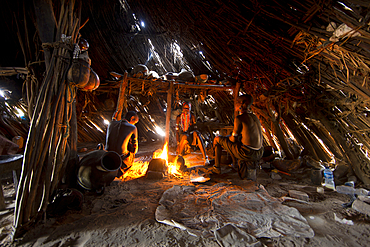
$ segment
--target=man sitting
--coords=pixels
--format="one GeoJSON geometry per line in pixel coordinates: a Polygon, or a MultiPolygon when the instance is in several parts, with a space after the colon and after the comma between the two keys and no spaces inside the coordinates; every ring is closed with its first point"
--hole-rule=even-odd
{"type": "Polygon", "coordinates": [[[205,165],[208,165],[209,163],[208,157],[206,153],[204,144],[199,132],[196,130],[197,126],[196,125],[196,121],[195,117],[191,113],[191,106],[190,102],[184,102],[182,108],[182,113],[177,116],[176,121],[176,131],[177,149],[178,153],[182,155],[190,153],[190,146],[198,146],[202,153],[203,157],[205,161],[205,165]]]}
{"type": "MultiPolygon", "coordinates": [[[[215,157],[214,172],[220,174],[221,172],[220,163],[222,147],[231,155],[234,165],[236,165],[236,158],[240,161],[255,161],[260,160],[264,152],[263,143],[263,138],[261,124],[256,115],[252,113],[251,108],[253,101],[252,95],[246,94],[238,97],[235,103],[235,111],[239,111],[239,115],[235,117],[232,135],[228,137],[220,136],[215,137],[214,141],[215,157]]],[[[255,167],[247,167],[251,169],[255,169],[255,167]]]]}
{"type": "Polygon", "coordinates": [[[122,162],[121,167],[121,171],[117,173],[117,177],[122,176],[125,171],[132,166],[135,156],[138,150],[138,135],[137,128],[135,125],[139,120],[138,114],[134,111],[130,111],[126,113],[125,118],[118,121],[114,119],[110,122],[107,130],[106,143],[105,147],[107,151],[114,151],[121,155],[122,162]]]}

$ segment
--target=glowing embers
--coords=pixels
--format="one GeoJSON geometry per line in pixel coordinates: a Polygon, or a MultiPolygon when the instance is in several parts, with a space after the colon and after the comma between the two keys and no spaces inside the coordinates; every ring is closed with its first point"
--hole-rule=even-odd
{"type": "Polygon", "coordinates": [[[168,152],[168,147],[166,142],[163,149],[155,151],[153,155],[153,159],[149,162],[149,165],[146,174],[146,178],[151,179],[161,179],[166,176],[171,175],[175,176],[176,177],[182,177],[182,171],[186,170],[185,163],[185,162],[182,156],[177,156],[169,155],[168,152]]]}
{"type": "Polygon", "coordinates": [[[143,176],[146,174],[148,167],[148,162],[147,162],[137,161],[139,162],[134,162],[132,166],[120,177],[121,180],[126,181],[132,180],[143,176]]]}
{"type": "Polygon", "coordinates": [[[153,159],[149,161],[141,162],[143,161],[134,162],[132,166],[120,177],[121,180],[126,181],[132,180],[144,176],[149,179],[161,179],[165,177],[172,176],[180,178],[184,177],[183,173],[186,169],[184,157],[168,154],[168,147],[166,143],[162,149],[156,150],[153,154],[153,159]]]}

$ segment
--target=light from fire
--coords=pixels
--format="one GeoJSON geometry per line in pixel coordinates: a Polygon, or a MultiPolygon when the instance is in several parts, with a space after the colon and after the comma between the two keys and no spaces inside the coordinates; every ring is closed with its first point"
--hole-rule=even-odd
{"type": "Polygon", "coordinates": [[[161,136],[165,136],[165,132],[158,126],[156,126],[156,130],[159,135],[161,136]]]}
{"type": "MultiPolygon", "coordinates": [[[[174,162],[168,162],[168,146],[166,142],[163,148],[158,150],[153,153],[153,159],[158,158],[166,160],[167,170],[167,174],[169,174],[178,177],[182,177],[182,174],[177,163],[177,157],[174,162]]],[[[145,175],[148,169],[149,162],[135,161],[131,167],[120,177],[121,180],[126,181],[136,179],[145,175]]]]}

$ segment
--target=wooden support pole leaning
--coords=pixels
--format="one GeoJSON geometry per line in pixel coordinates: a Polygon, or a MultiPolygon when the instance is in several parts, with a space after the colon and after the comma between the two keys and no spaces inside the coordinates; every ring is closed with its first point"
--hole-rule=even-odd
{"type": "MultiPolygon", "coordinates": [[[[239,92],[241,84],[240,82],[237,82],[236,86],[235,86],[233,94],[234,94],[234,106],[236,105],[236,101],[239,94],[239,92]]],[[[239,114],[238,113],[234,108],[234,118],[237,118],[235,117],[239,114]]]]}
{"type": "Polygon", "coordinates": [[[128,82],[127,76],[128,78],[128,74],[126,71],[125,73],[121,78],[121,82],[120,86],[119,95],[117,103],[116,111],[113,116],[113,120],[114,119],[118,121],[122,119],[122,113],[124,105],[125,97],[125,90],[127,86],[128,82]]]}
{"type": "Polygon", "coordinates": [[[169,146],[170,127],[171,113],[172,97],[174,85],[172,81],[170,84],[170,86],[167,95],[167,103],[166,120],[165,138],[165,144],[166,142],[169,146]]]}
{"type": "Polygon", "coordinates": [[[1,180],[0,181],[0,210],[4,210],[6,207],[4,196],[2,187],[1,180]]]}

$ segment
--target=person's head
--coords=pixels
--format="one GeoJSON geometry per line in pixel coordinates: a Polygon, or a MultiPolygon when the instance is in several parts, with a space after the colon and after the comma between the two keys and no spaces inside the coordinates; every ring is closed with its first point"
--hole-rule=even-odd
{"type": "Polygon", "coordinates": [[[135,125],[139,120],[139,118],[136,112],[134,111],[128,111],[125,116],[125,119],[131,124],[135,125]]]}
{"type": "Polygon", "coordinates": [[[191,103],[189,102],[184,102],[182,106],[182,111],[187,114],[188,113],[191,111],[191,103]]]}
{"type": "Polygon", "coordinates": [[[245,111],[249,110],[253,102],[253,98],[252,96],[248,94],[243,94],[245,95],[238,96],[235,106],[236,110],[245,111]]]}

